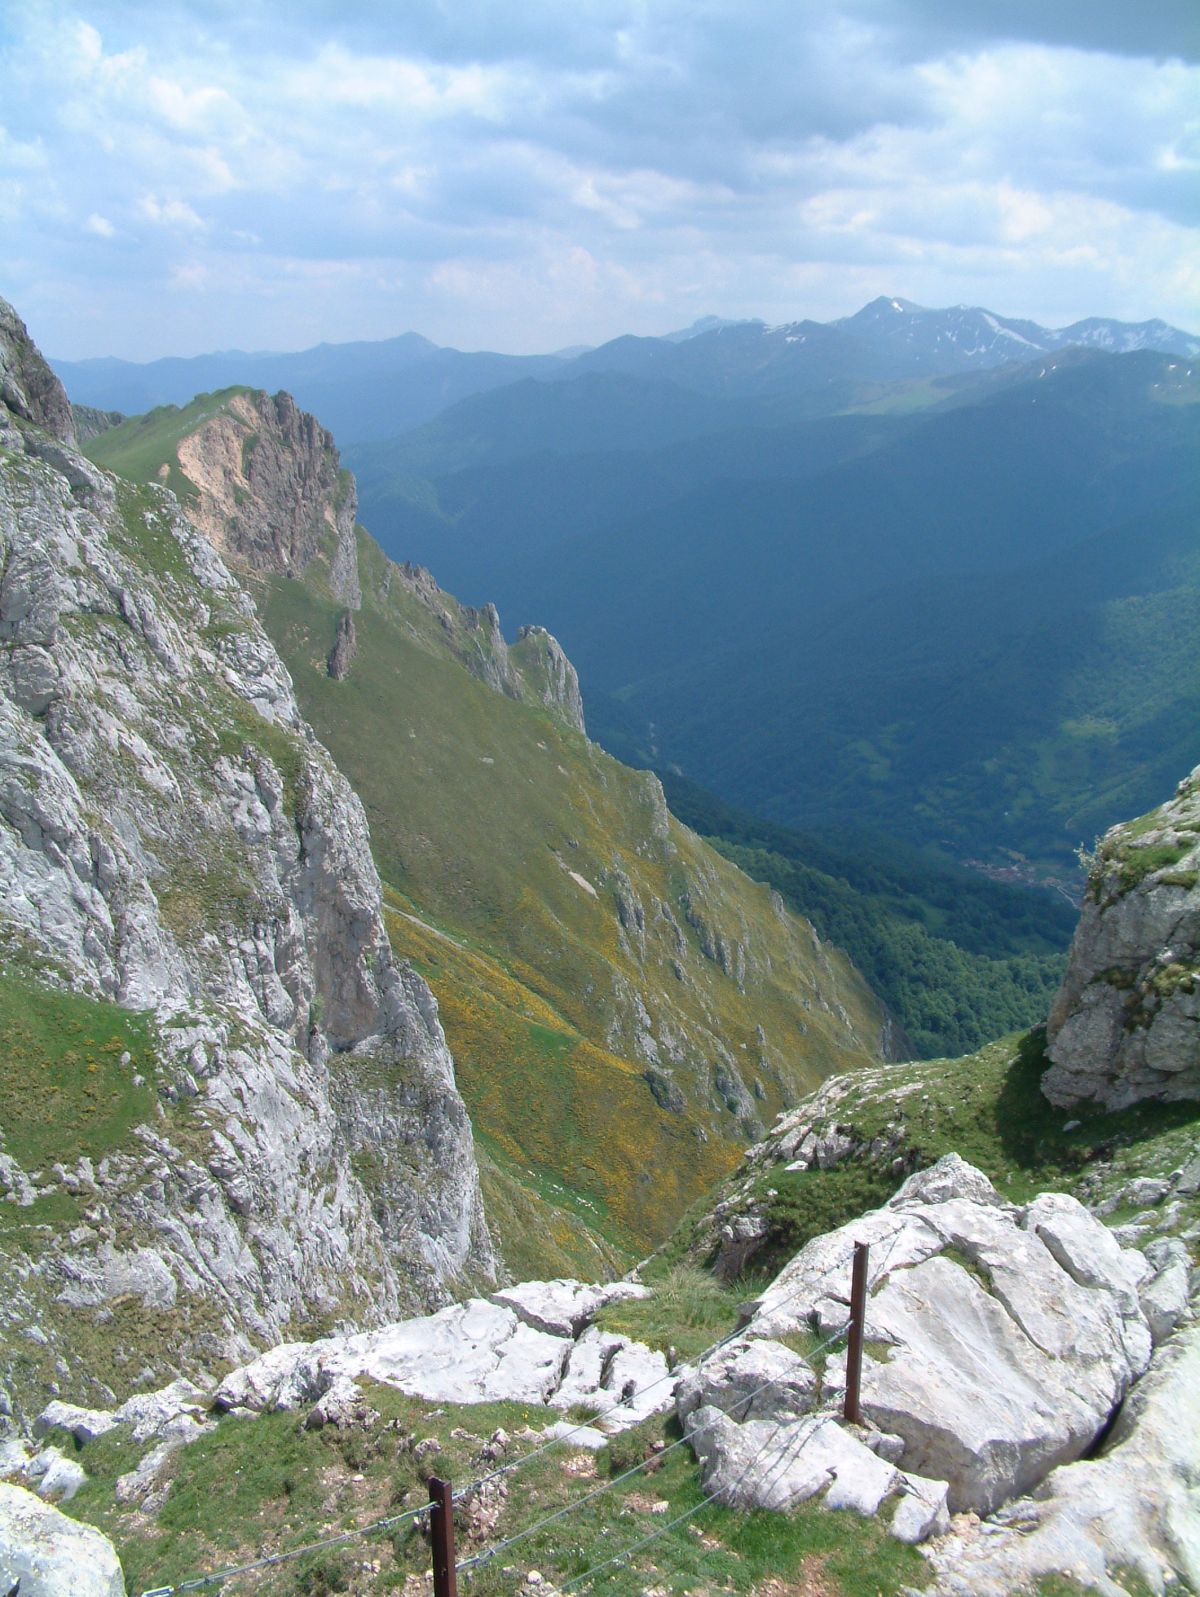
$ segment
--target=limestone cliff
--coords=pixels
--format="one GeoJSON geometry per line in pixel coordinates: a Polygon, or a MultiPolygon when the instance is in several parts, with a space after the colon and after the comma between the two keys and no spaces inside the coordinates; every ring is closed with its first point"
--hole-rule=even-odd
{"type": "MultiPolygon", "coordinates": [[[[182,434],[175,453],[180,471],[196,491],[186,496],[187,514],[225,558],[251,569],[298,576],[319,556],[327,562],[330,589],[351,608],[359,604],[354,545],[357,499],[353,477],[342,469],[332,437],[310,414],[300,411],[289,395],[238,390],[223,396],[224,404],[201,426],[182,434]]],[[[159,473],[166,482],[170,467],[162,466],[159,473]]]]}
{"type": "MultiPolygon", "coordinates": [[[[406,1308],[445,1301],[450,1286],[495,1275],[469,1126],[431,992],[390,954],[363,807],[299,713],[288,674],[237,580],[164,489],[114,481],[71,449],[67,400],[6,305],[0,325],[0,964],[33,1005],[53,1007],[55,990],[85,994],[105,1035],[136,1010],[153,1030],[153,1080],[115,1078],[113,1100],[148,1103],[149,1114],[114,1133],[101,1158],[74,1157],[74,1128],[63,1125],[59,1158],[23,1155],[24,1093],[73,1091],[76,1073],[100,1068],[98,1032],[55,1063],[49,1080],[9,1083],[0,1128],[0,1259],[7,1292],[0,1310],[0,1381],[20,1394],[48,1383],[79,1391],[158,1375],[198,1357],[220,1358],[303,1325],[381,1322],[406,1308]]],[[[301,512],[279,541],[258,523],[239,523],[244,558],[299,558],[301,512]]]]}
{"type": "Polygon", "coordinates": [[[1183,780],[1173,798],[1141,819],[1110,829],[1096,851],[1079,926],[1072,944],[1066,977],[1053,1005],[1048,1026],[1048,1052],[1053,1063],[1042,1083],[1048,1100],[1060,1107],[1090,1101],[1115,1110],[1144,1099],[1200,1099],[1200,770],[1183,780]]]}
{"type": "MultiPolygon", "coordinates": [[[[334,440],[313,416],[299,410],[289,395],[234,388],[199,397],[184,408],[166,407],[87,434],[92,460],[139,481],[155,481],[176,489],[188,517],[238,574],[252,578],[304,578],[344,607],[338,639],[327,663],[331,675],[342,681],[351,668],[354,645],[352,616],[362,603],[355,525],[357,494],[353,476],[342,468],[334,440]]],[[[467,606],[440,590],[430,573],[417,565],[389,565],[388,576],[421,600],[441,627],[441,641],[473,675],[507,697],[546,707],[580,732],[585,728],[577,674],[556,640],[541,627],[524,627],[510,650],[495,605],[467,606]]]]}
{"type": "Polygon", "coordinates": [[[494,605],[468,606],[444,591],[424,567],[390,561],[361,527],[354,556],[327,531],[314,543],[245,537],[245,527],[289,524],[319,525],[340,526],[348,499],[327,435],[286,400],[235,389],[127,421],[89,443],[90,458],[140,482],[175,482],[186,512],[237,566],[290,673],[302,708],[371,814],[372,848],[388,892],[392,948],[412,959],[434,984],[474,1125],[487,1136],[484,1182],[514,1269],[546,1273],[546,1175],[566,1203],[551,1205],[556,1271],[608,1271],[657,1240],[668,1223],[728,1166],[769,1115],[832,1070],[865,1063],[903,1048],[882,1008],[844,957],[670,816],[658,779],[623,767],[586,739],[578,678],[560,646],[542,627],[524,627],[509,645],[494,605]],[[333,548],[353,577],[354,608],[334,580],[333,548]],[[260,476],[256,462],[279,456],[281,464],[260,476]],[[257,441],[245,465],[251,418],[257,441]]]}

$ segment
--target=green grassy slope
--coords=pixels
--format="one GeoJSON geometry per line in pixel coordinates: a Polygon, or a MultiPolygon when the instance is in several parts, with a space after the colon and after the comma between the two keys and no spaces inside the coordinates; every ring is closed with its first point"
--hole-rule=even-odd
{"type": "Polygon", "coordinates": [[[512,1171],[567,1191],[566,1207],[620,1247],[638,1249],[737,1156],[750,1124],[832,1069],[862,1063],[878,1040],[882,1016],[861,981],[835,953],[827,977],[804,927],[781,916],[767,889],[754,885],[664,813],[653,779],[623,767],[548,709],[506,697],[462,669],[457,641],[461,612],[450,597],[415,591],[364,535],[359,544],[365,604],[355,619],[359,648],[348,680],[333,682],[323,665],[340,610],[312,584],[275,578],[259,595],[263,618],[290,666],[304,710],[364,799],[379,867],[392,892],[389,924],[395,945],[425,973],[438,996],[465,1098],[486,1147],[512,1171]],[[816,988],[832,978],[855,1029],[823,1007],[816,988]],[[657,1068],[638,1040],[654,1033],[657,1068]]]}
{"type": "Polygon", "coordinates": [[[185,505],[196,497],[197,490],[180,467],[175,451],[179,442],[222,411],[229,398],[236,394],[251,391],[243,386],[232,386],[215,392],[198,395],[185,406],[164,405],[145,414],[125,419],[118,425],[87,440],[84,451],[98,464],[136,482],[161,482],[175,493],[185,505]]]}
{"type": "MultiPolygon", "coordinates": [[[[1139,1176],[1167,1176],[1184,1162],[1200,1138],[1200,1103],[1145,1103],[1117,1112],[1052,1109],[1039,1086],[1046,1066],[1044,1027],[992,1042],[968,1057],[891,1065],[858,1073],[845,1097],[812,1120],[818,1136],[838,1125],[856,1145],[845,1159],[826,1170],[787,1170],[773,1160],[769,1138],[762,1158],[748,1174],[737,1173],[696,1206],[655,1259],[647,1280],[688,1260],[703,1266],[716,1256],[716,1202],[724,1202],[719,1224],[744,1211],[760,1214],[768,1221],[764,1248],[751,1260],[755,1273],[771,1272],[812,1238],[884,1202],[909,1173],[953,1151],[985,1172],[1006,1199],[1023,1204],[1043,1190],[1065,1191],[1099,1206],[1139,1176]]],[[[1167,1233],[1188,1232],[1200,1217],[1200,1199],[1178,1203],[1167,1233]]],[[[1109,1212],[1110,1224],[1130,1218],[1120,1209],[1109,1212]]]]}
{"type": "MultiPolygon", "coordinates": [[[[431,1474],[463,1483],[482,1473],[481,1445],[498,1427],[513,1440],[505,1462],[533,1450],[527,1427],[546,1422],[545,1409],[514,1404],[432,1405],[368,1383],[364,1394],[373,1414],[350,1428],[306,1429],[292,1413],[220,1418],[207,1434],[174,1454],[166,1500],[154,1515],[117,1496],[116,1484],[151,1448],[109,1435],[77,1449],[67,1432],[52,1432],[52,1441],[78,1456],[90,1479],[65,1511],[104,1530],[118,1546],[130,1592],[187,1580],[272,1553],[284,1553],[426,1504],[431,1474]]],[[[619,1437],[596,1458],[575,1447],[553,1448],[513,1475],[496,1498],[491,1528],[464,1503],[458,1513],[459,1556],[464,1558],[507,1537],[522,1537],[513,1550],[458,1574],[461,1597],[511,1597],[535,1568],[555,1590],[660,1530],[665,1534],[598,1576],[596,1588],[613,1597],[719,1592],[755,1597],[805,1592],[827,1597],[891,1597],[926,1585],[929,1567],[917,1549],[895,1542],[876,1521],[807,1504],[786,1515],[704,1506],[699,1468],[688,1448],[674,1447],[662,1461],[624,1481],[614,1480],[681,1436],[675,1420],[662,1415],[619,1437]],[[538,1530],[536,1525],[571,1505],[579,1505],[538,1530]]],[[[240,1578],[236,1588],[264,1597],[372,1597],[429,1588],[430,1546],[411,1518],[389,1531],[329,1546],[240,1578]]]]}
{"type": "MultiPolygon", "coordinates": [[[[388,923],[394,946],[427,976],[436,994],[481,1148],[485,1188],[511,1267],[534,1273],[602,1274],[654,1244],[692,1199],[731,1166],[771,1114],[829,1073],[876,1059],[889,1024],[884,1011],[846,958],[820,944],[765,886],[757,885],[669,816],[656,778],[624,767],[580,733],[546,693],[545,645],[535,634],[507,648],[486,614],[465,609],[417,569],[395,567],[364,532],[358,541],[363,607],[354,613],[355,650],[348,676],[332,680],[326,664],[343,608],[328,589],[324,564],[314,560],[302,579],[247,573],[264,622],[288,664],[304,712],[359,792],[371,823],[374,852],[388,891],[388,923]]],[[[190,421],[178,412],[104,436],[106,462],[141,479],[161,477],[190,421]]]]}

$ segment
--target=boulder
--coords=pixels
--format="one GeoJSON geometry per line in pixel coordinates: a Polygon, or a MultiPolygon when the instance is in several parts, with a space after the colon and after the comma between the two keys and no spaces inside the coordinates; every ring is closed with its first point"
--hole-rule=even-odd
{"type": "Polygon", "coordinates": [[[1045,1576],[1062,1573],[1106,1597],[1127,1597],[1124,1571],[1134,1571],[1145,1591],[1200,1590],[1200,1323],[1192,1323],[1165,1345],[1125,1406],[1100,1457],[1057,1468],[1033,1496],[1011,1503],[980,1536],[960,1526],[933,1551],[937,1593],[950,1597],[1006,1597],[1014,1591],[1030,1589],[1045,1576]]]}
{"type": "Polygon", "coordinates": [[[624,1337],[591,1326],[569,1350],[559,1383],[546,1400],[555,1408],[594,1407],[600,1414],[596,1424],[602,1432],[618,1431],[636,1424],[672,1403],[675,1383],[664,1354],[624,1337]]]}
{"type": "Polygon", "coordinates": [[[777,1342],[743,1338],[726,1345],[681,1382],[676,1393],[677,1413],[685,1423],[696,1409],[714,1406],[738,1420],[773,1420],[802,1417],[815,1407],[818,1400],[818,1382],[815,1372],[801,1356],[777,1342]]]}
{"type": "Polygon", "coordinates": [[[1139,1303],[1148,1323],[1153,1340],[1156,1345],[1171,1334],[1187,1309],[1191,1274],[1189,1256],[1185,1245],[1176,1238],[1163,1238],[1149,1244],[1145,1254],[1156,1270],[1140,1292],[1139,1303]]]}
{"type": "Polygon", "coordinates": [[[106,1411],[92,1410],[56,1400],[46,1406],[34,1421],[33,1430],[34,1437],[41,1437],[54,1428],[66,1430],[76,1442],[82,1444],[104,1435],[118,1426],[120,1422],[115,1415],[106,1411]]]}
{"type": "Polygon", "coordinates": [[[7,1593],[19,1585],[20,1597],[125,1597],[125,1584],[119,1559],[109,1540],[96,1530],[75,1521],[20,1487],[0,1483],[0,1591],[7,1593]]]}
{"type": "Polygon", "coordinates": [[[566,1279],[558,1279],[545,1282],[528,1281],[501,1290],[491,1295],[491,1302],[513,1310],[522,1321],[536,1329],[556,1336],[576,1338],[592,1322],[599,1311],[611,1303],[650,1296],[649,1288],[632,1282],[622,1281],[605,1284],[592,1284],[566,1279]]]}
{"type": "MultiPolygon", "coordinates": [[[[1121,1248],[1103,1226],[1071,1197],[1046,1194],[1022,1208],[1002,1202],[983,1174],[952,1154],[907,1181],[885,1207],[807,1244],[755,1305],[745,1336],[773,1338],[805,1329],[828,1335],[847,1322],[853,1243],[870,1242],[870,1280],[861,1402],[868,1423],[903,1440],[902,1467],[919,1475],[948,1481],[950,1509],[987,1513],[1087,1450],[1150,1360],[1152,1332],[1138,1294],[1152,1270],[1144,1256],[1121,1248]]],[[[844,1359],[834,1356],[823,1373],[822,1401],[835,1400],[844,1377],[844,1359]]]]}
{"type": "Polygon", "coordinates": [[[133,1440],[137,1442],[177,1435],[188,1438],[202,1426],[207,1414],[208,1398],[204,1389],[185,1379],[178,1379],[156,1392],[135,1394],[118,1408],[112,1418],[131,1427],[133,1440]]]}
{"type": "Polygon", "coordinates": [[[811,1415],[798,1419],[736,1421],[720,1408],[704,1407],[693,1410],[686,1421],[688,1437],[701,1464],[704,1489],[729,1506],[785,1511],[822,1493],[825,1507],[849,1509],[868,1517],[891,1504],[891,1521],[902,1540],[916,1541],[949,1528],[945,1482],[918,1479],[886,1461],[828,1415],[811,1415]]]}
{"type": "Polygon", "coordinates": [[[78,1461],[66,1456],[56,1447],[46,1446],[24,1466],[23,1475],[32,1483],[39,1496],[46,1499],[71,1500],[88,1478],[78,1461]]]}
{"type": "Polygon", "coordinates": [[[582,1324],[613,1295],[642,1295],[647,1289],[618,1283],[618,1290],[562,1281],[525,1284],[513,1290],[523,1312],[498,1300],[471,1299],[433,1314],[388,1325],[372,1332],[280,1345],[225,1377],[214,1395],[214,1405],[223,1410],[263,1411],[320,1405],[330,1393],[331,1413],[322,1409],[316,1424],[355,1401],[354,1381],[372,1379],[434,1402],[466,1403],[508,1401],[564,1408],[583,1403],[604,1411],[620,1405],[603,1423],[607,1431],[630,1427],[672,1401],[674,1383],[664,1355],[628,1338],[589,1327],[577,1337],[537,1328],[530,1319],[582,1324]]]}

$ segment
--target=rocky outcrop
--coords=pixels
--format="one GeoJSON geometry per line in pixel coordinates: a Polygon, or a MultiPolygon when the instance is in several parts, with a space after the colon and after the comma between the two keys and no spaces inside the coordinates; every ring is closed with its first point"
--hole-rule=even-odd
{"type": "Polygon", "coordinates": [[[598,1410],[597,1425],[604,1436],[630,1427],[671,1404],[675,1382],[663,1355],[622,1335],[603,1331],[592,1322],[605,1304],[644,1294],[646,1289],[623,1282],[601,1287],[560,1280],[528,1283],[487,1300],[471,1299],[428,1316],[393,1324],[371,1332],[279,1346],[225,1377],[211,1397],[217,1410],[262,1412],[296,1408],[315,1409],[311,1423],[327,1423],[337,1406],[356,1402],[358,1379],[373,1380],[437,1403],[519,1402],[561,1412],[583,1405],[598,1410]]]}
{"type": "Polygon", "coordinates": [[[1048,1101],[1063,1108],[1089,1102],[1114,1110],[1147,1099],[1200,1099],[1200,767],[1182,782],[1173,799],[1142,819],[1112,829],[1100,843],[1090,870],[1088,889],[1063,985],[1055,999],[1048,1025],[1048,1052],[1053,1064],[1042,1080],[1048,1101]]]}
{"type": "MultiPolygon", "coordinates": [[[[984,1175],[952,1154],[907,1181],[887,1205],[806,1245],[754,1305],[745,1335],[775,1339],[800,1330],[825,1337],[846,1322],[853,1244],[861,1240],[871,1246],[871,1277],[862,1383],[862,1413],[878,1431],[900,1438],[897,1465],[948,1482],[950,1508],[986,1513],[1088,1450],[1151,1358],[1152,1334],[1139,1298],[1158,1274],[1143,1254],[1120,1245],[1077,1201],[1063,1194],[1044,1194],[1024,1207],[1003,1202],[984,1175]]],[[[844,1356],[830,1358],[822,1378],[822,1396],[836,1395],[844,1382],[844,1356]]]]}
{"type": "MultiPolygon", "coordinates": [[[[141,1380],[204,1357],[246,1355],[296,1322],[376,1324],[448,1299],[452,1284],[496,1278],[468,1124],[432,996],[420,977],[392,961],[362,806],[299,715],[289,677],[237,581],[164,490],[121,484],[3,408],[0,415],[0,721],[0,952],[21,980],[50,979],[101,1002],[153,1014],[157,1079],[124,1089],[158,1088],[151,1116],[76,1168],[23,1165],[18,1144],[4,1146],[4,1191],[24,1207],[51,1193],[78,1195],[80,1224],[51,1233],[6,1230],[0,1249],[5,1283],[0,1382],[52,1379],[65,1395],[90,1396],[99,1358],[127,1358],[113,1305],[137,1300],[157,1328],[142,1353],[141,1380]],[[37,1358],[13,1350],[22,1326],[38,1330],[37,1358]]],[[[4,370],[26,375],[36,362],[8,339],[4,370]]]]}
{"type": "Polygon", "coordinates": [[[0,298],[0,414],[6,411],[64,443],[75,444],[75,429],[70,405],[60,383],[33,343],[24,324],[6,301],[0,298]]]}
{"type": "Polygon", "coordinates": [[[1012,1502],[988,1524],[986,1532],[967,1521],[934,1550],[935,1591],[948,1597],[1007,1597],[1011,1592],[1032,1589],[1042,1577],[1066,1571],[1103,1597],[1128,1597],[1127,1570],[1142,1583],[1134,1589],[1155,1593],[1200,1587],[1200,1325],[1194,1322],[1173,1339],[1124,1407],[1100,1457],[1057,1469],[1035,1495],[1012,1502]]]}
{"type": "Polygon", "coordinates": [[[982,1173],[951,1154],[908,1180],[888,1204],[808,1243],[745,1314],[742,1332],[684,1374],[677,1388],[677,1415],[702,1467],[704,1489],[732,1506],[786,1510],[809,1499],[879,1517],[898,1540],[930,1542],[939,1594],[992,1597],[1031,1588],[1042,1575],[1069,1573],[1112,1597],[1125,1593],[1113,1571],[1131,1566],[1156,1594],[1200,1569],[1196,1488],[1200,1428],[1195,1415],[1200,1341],[1187,1317],[1187,1258],[1179,1244],[1156,1243],[1148,1255],[1126,1248],[1072,1197],[1046,1192],[1022,1207],[1003,1202],[982,1173]],[[859,1240],[870,1246],[860,1424],[844,1423],[845,1352],[853,1245],[859,1240]],[[1167,1319],[1155,1327],[1151,1305],[1171,1298],[1167,1319]]]}
{"type": "Polygon", "coordinates": [[[175,450],[180,471],[196,491],[187,504],[188,516],[226,560],[253,570],[297,577],[317,559],[324,561],[330,592],[353,609],[360,603],[355,536],[357,494],[353,476],[342,468],[332,435],[282,391],[274,396],[247,390],[229,394],[211,418],[204,420],[180,439],[175,450]]]}
{"type": "Polygon", "coordinates": [[[577,673],[558,641],[544,628],[533,624],[520,627],[513,651],[526,681],[546,706],[555,709],[566,722],[582,733],[586,733],[583,704],[577,673]]]}
{"type": "Polygon", "coordinates": [[[99,409],[91,406],[72,404],[71,409],[76,440],[80,446],[119,425],[127,418],[119,411],[99,409]]]}
{"type": "Polygon", "coordinates": [[[22,1597],[125,1597],[125,1584],[120,1562],[110,1541],[98,1531],[67,1517],[62,1512],[21,1488],[0,1482],[0,1591],[22,1597]]]}
{"type": "Polygon", "coordinates": [[[334,641],[327,658],[327,672],[330,678],[337,681],[343,681],[348,676],[357,650],[357,641],[353,613],[347,609],[339,616],[334,641]]]}

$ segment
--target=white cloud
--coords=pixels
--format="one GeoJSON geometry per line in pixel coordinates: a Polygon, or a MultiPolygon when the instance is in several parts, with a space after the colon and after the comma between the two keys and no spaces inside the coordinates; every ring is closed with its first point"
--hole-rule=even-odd
{"type": "Polygon", "coordinates": [[[89,323],[121,353],[160,353],[186,335],[203,349],[241,341],[294,347],[306,337],[381,336],[410,325],[448,342],[526,349],[684,323],[701,310],[783,317],[842,314],[877,291],[943,304],[969,298],[1044,319],[1092,312],[1194,321],[1200,68],[1137,46],[1137,31],[1113,5],[1070,1],[1023,40],[1011,38],[1010,9],[983,2],[968,20],[926,0],[844,0],[782,8],[773,0],[578,0],[528,0],[504,10],[479,0],[410,0],[385,14],[348,0],[337,9],[269,0],[239,8],[166,0],[161,9],[82,0],[73,8],[28,4],[0,20],[0,102],[19,139],[0,128],[4,214],[20,218],[23,254],[5,291],[44,313],[56,353],[79,348],[78,305],[106,295],[112,312],[89,323]],[[196,321],[154,315],[157,294],[192,292],[196,321]]]}
{"type": "Polygon", "coordinates": [[[187,232],[197,232],[206,230],[206,223],[187,202],[176,198],[160,200],[152,194],[145,194],[137,205],[138,213],[146,220],[169,229],[187,232]]]}

